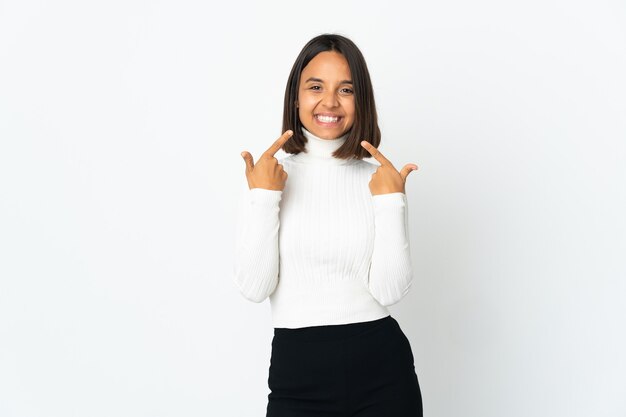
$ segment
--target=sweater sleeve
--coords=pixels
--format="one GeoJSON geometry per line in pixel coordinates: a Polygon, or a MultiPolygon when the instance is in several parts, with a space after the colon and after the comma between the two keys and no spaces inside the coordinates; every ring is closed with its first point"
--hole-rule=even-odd
{"type": "Polygon", "coordinates": [[[236,231],[234,274],[234,280],[241,294],[248,300],[259,303],[265,300],[277,287],[279,272],[279,247],[278,243],[279,231],[279,204],[283,191],[258,188],[248,189],[247,184],[240,198],[238,220],[236,231]]]}
{"type": "Polygon", "coordinates": [[[412,282],[412,268],[410,252],[408,220],[408,203],[406,195],[402,191],[372,196],[374,208],[374,216],[375,230],[374,247],[369,272],[368,289],[373,296],[382,306],[389,306],[398,302],[409,292],[412,282]]]}

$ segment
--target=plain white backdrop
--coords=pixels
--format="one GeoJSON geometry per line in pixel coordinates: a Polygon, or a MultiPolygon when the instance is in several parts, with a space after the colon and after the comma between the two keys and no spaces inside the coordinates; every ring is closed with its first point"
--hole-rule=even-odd
{"type": "Polygon", "coordinates": [[[235,216],[238,192],[244,183],[243,149],[257,157],[281,134],[282,101],[288,72],[301,48],[311,37],[330,31],[349,36],[362,49],[371,71],[383,135],[381,150],[398,168],[409,162],[419,165],[407,182],[414,284],[410,293],[390,310],[411,341],[427,417],[626,416],[626,166],[626,5],[621,1],[400,1],[232,2],[118,0],[109,2],[0,0],[0,415],[4,417],[126,417],[264,417],[272,333],[269,299],[259,305],[243,299],[232,281],[235,216]]]}

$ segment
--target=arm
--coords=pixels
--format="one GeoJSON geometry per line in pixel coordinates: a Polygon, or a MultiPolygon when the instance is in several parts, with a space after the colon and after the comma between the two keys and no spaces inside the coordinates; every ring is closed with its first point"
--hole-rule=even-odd
{"type": "Polygon", "coordinates": [[[279,248],[278,243],[279,223],[279,205],[282,195],[282,191],[259,188],[248,189],[247,184],[240,198],[235,250],[234,280],[242,295],[248,300],[259,303],[266,299],[275,289],[278,282],[279,268],[279,248]]]}
{"type": "Polygon", "coordinates": [[[408,218],[408,202],[405,194],[401,192],[395,192],[372,196],[374,208],[375,236],[374,246],[369,273],[368,288],[375,299],[383,306],[393,305],[402,299],[409,291],[412,281],[412,267],[410,253],[408,218]]]}

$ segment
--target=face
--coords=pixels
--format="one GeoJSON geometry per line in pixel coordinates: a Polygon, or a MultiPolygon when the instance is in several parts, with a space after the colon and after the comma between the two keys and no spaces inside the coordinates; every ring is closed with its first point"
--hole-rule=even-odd
{"type": "Polygon", "coordinates": [[[300,121],[308,131],[323,139],[335,139],[348,132],[354,123],[355,111],[355,105],[351,74],[348,63],[343,55],[335,51],[324,51],[315,56],[302,71],[300,78],[300,85],[298,93],[298,110],[300,121]]]}

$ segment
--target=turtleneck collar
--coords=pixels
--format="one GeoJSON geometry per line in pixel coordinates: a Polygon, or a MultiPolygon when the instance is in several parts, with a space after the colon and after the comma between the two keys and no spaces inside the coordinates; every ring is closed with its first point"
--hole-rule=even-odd
{"type": "Polygon", "coordinates": [[[333,152],[335,151],[343,145],[347,139],[349,133],[335,139],[323,139],[318,137],[302,127],[302,132],[307,140],[305,147],[306,151],[301,152],[293,156],[294,160],[305,163],[325,165],[343,165],[352,163],[355,158],[345,159],[340,159],[332,156],[333,152]]]}

